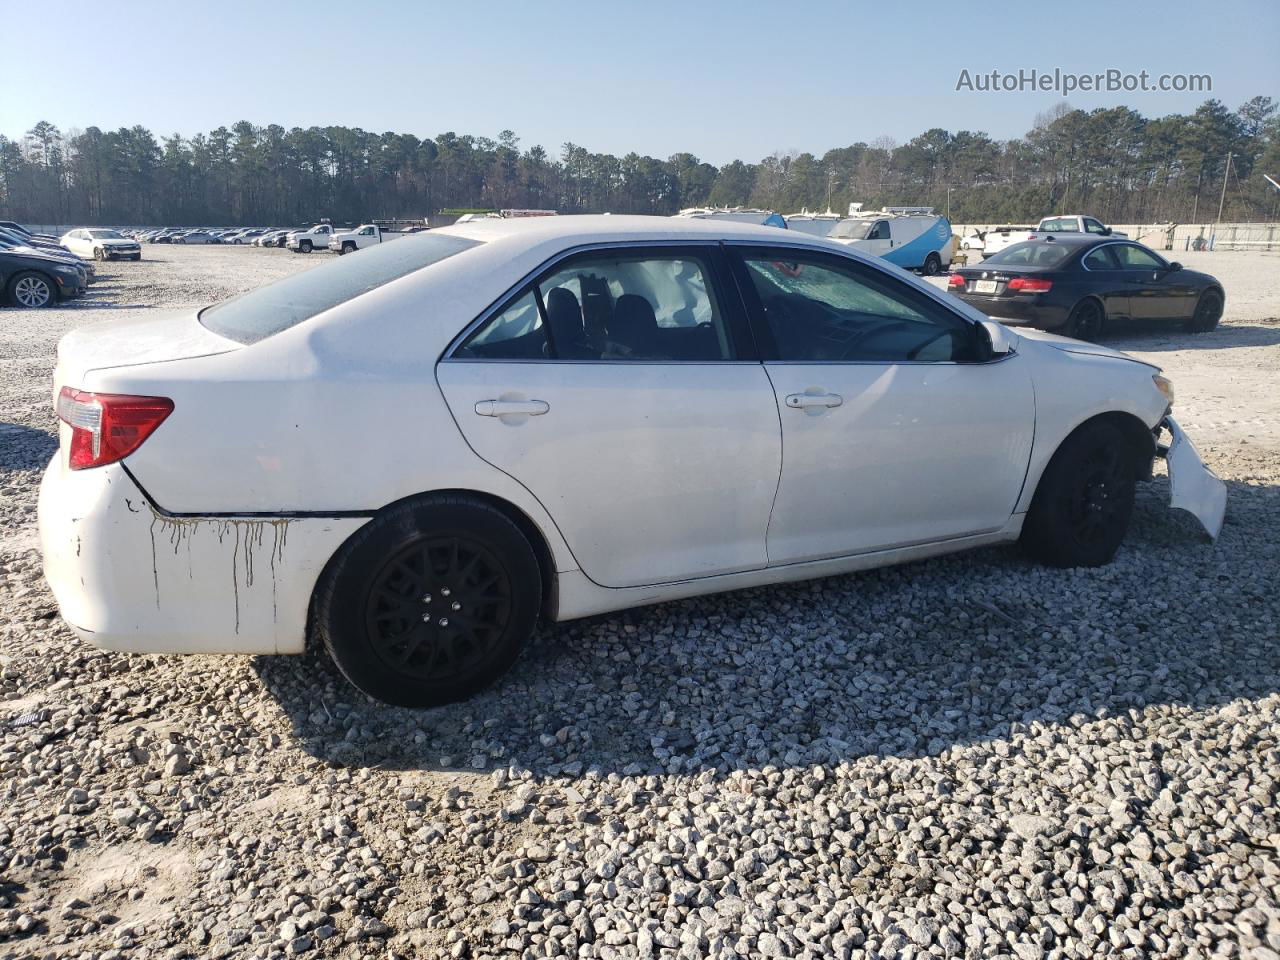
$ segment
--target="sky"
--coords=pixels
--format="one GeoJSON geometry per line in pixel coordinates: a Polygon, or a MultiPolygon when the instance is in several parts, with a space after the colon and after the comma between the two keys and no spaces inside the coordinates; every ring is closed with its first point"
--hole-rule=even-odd
{"type": "Polygon", "coordinates": [[[17,138],[42,118],[65,130],[143,125],[159,136],[203,132],[241,120],[285,126],[338,125],[427,136],[446,131],[492,137],[511,128],[524,148],[539,142],[555,154],[566,140],[596,152],[665,156],[686,150],[717,166],[735,158],[754,161],[778,151],[815,152],[887,136],[900,143],[931,127],[978,130],[1000,139],[1024,135],[1039,114],[1064,101],[1083,110],[1125,104],[1148,116],[1190,111],[1211,95],[1233,108],[1259,93],[1280,99],[1280,7],[1272,0],[1140,3],[1105,2],[920,4],[815,0],[627,0],[503,2],[237,0],[32,3],[10,0],[3,7],[7,35],[50,37],[49,13],[57,12],[56,43],[6,44],[0,92],[0,133],[17,138]],[[957,92],[960,76],[1054,69],[1082,74],[1107,71],[1211,75],[1212,92],[957,92]]]}

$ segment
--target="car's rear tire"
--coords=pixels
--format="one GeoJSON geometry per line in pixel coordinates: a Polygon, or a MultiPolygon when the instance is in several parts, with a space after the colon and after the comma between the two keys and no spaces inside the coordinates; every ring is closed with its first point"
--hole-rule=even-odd
{"type": "Polygon", "coordinates": [[[373,698],[404,707],[429,707],[465,699],[491,684],[511,667],[536,624],[542,597],[541,573],[533,547],[514,522],[494,506],[464,496],[438,495],[407,501],[382,512],[353,535],[329,564],[317,588],[313,610],[315,634],[349,682],[373,698]]]}
{"type": "Polygon", "coordinates": [[[1117,424],[1098,419],[1080,427],[1060,445],[1042,475],[1023,526],[1020,543],[1029,556],[1051,567],[1099,566],[1110,562],[1126,535],[1132,513],[1138,464],[1131,444],[1117,424]]]}
{"type": "Polygon", "coordinates": [[[1206,290],[1201,294],[1192,317],[1187,326],[1188,331],[1200,333],[1212,331],[1217,327],[1222,316],[1224,303],[1222,296],[1216,290],[1206,290]]]}
{"type": "Polygon", "coordinates": [[[1066,335],[1079,340],[1089,341],[1098,338],[1103,331],[1105,323],[1105,315],[1101,306],[1096,300],[1086,299],[1080,303],[1072,310],[1066,325],[1066,335]]]}
{"type": "Polygon", "coordinates": [[[36,308],[49,306],[57,300],[56,289],[52,280],[40,273],[28,271],[20,273],[13,277],[8,284],[8,293],[10,302],[19,307],[36,308]]]}
{"type": "Polygon", "coordinates": [[[922,271],[925,276],[936,276],[941,270],[941,261],[940,256],[936,253],[930,253],[926,258],[922,267],[922,271]]]}

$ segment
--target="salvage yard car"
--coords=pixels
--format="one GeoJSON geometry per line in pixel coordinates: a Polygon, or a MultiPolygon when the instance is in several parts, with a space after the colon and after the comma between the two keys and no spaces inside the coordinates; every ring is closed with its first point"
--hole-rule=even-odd
{"type": "Polygon", "coordinates": [[[82,295],[87,287],[86,275],[81,268],[66,260],[44,254],[32,248],[0,244],[0,287],[5,293],[8,303],[14,306],[32,308],[51,306],[58,302],[82,295]]]}
{"type": "Polygon", "coordinates": [[[477,221],[406,237],[196,311],[82,326],[61,340],[54,380],[61,445],[43,477],[38,518],[46,573],[64,618],[82,637],[109,649],[139,652],[302,653],[311,633],[361,691],[398,705],[425,706],[465,698],[508,670],[540,617],[556,622],[693,595],[850,572],[1010,541],[1055,568],[1107,564],[1127,534],[1137,481],[1148,477],[1165,433],[1173,502],[1218,534],[1226,495],[1171,417],[1172,389],[1156,368],[1104,347],[1006,328],[895,267],[824,239],[724,220],[612,216],[477,221]]]}
{"type": "Polygon", "coordinates": [[[1183,323],[1192,332],[1206,332],[1216,328],[1225,306],[1225,291],[1212,275],[1184,269],[1180,263],[1167,261],[1156,252],[1136,242],[1080,233],[1061,233],[1015,244],[978,264],[956,269],[949,278],[948,289],[966,303],[1005,325],[1025,325],[1066,334],[1085,341],[1099,337],[1109,323],[1119,320],[1183,323]]]}
{"type": "Polygon", "coordinates": [[[128,238],[114,230],[99,228],[80,228],[69,231],[59,239],[61,245],[75,254],[101,261],[105,260],[126,259],[141,260],[141,244],[136,240],[128,238]]]}

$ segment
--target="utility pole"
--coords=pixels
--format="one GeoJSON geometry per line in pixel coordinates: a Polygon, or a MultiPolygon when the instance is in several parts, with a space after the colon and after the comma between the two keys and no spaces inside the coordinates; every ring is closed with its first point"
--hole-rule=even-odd
{"type": "Polygon", "coordinates": [[[1221,222],[1222,214],[1225,201],[1225,196],[1232,158],[1232,153],[1228,152],[1226,162],[1226,167],[1224,171],[1224,177],[1217,217],[1215,222],[1221,222]]]}
{"type": "Polygon", "coordinates": [[[949,184],[946,189],[946,216],[949,221],[951,218],[951,192],[952,188],[949,184]]]}
{"type": "Polygon", "coordinates": [[[1198,206],[1199,196],[1203,174],[1203,160],[1198,174],[1196,191],[1194,196],[1193,209],[1193,214],[1191,220],[1193,223],[1197,222],[1198,206]]]}

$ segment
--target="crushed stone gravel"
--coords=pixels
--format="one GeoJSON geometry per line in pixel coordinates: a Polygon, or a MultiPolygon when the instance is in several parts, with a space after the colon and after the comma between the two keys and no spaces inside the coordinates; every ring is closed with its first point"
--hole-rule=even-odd
{"type": "Polygon", "coordinates": [[[1223,275],[1230,301],[1222,329],[1204,337],[1169,330],[1117,332],[1107,341],[1162,362],[1178,389],[1178,412],[1207,461],[1231,486],[1227,522],[1217,544],[1206,543],[1191,518],[1168,511],[1166,478],[1142,486],[1130,536],[1114,564],[1097,570],[1047,571],[1002,548],[885,570],[667,604],[543,629],[509,676],[474,701],[422,713],[386,707],[357,695],[321,657],[150,657],[96,651],[62,626],[41,575],[34,527],[39,473],[55,448],[49,379],[57,337],[77,325],[214,300],[324,261],[277,250],[145,247],[143,262],[106,264],[86,300],[42,312],[0,308],[0,958],[362,957],[807,958],[1280,958],[1280,432],[1275,385],[1280,370],[1280,256],[1217,253],[1187,264],[1223,275]]]}

